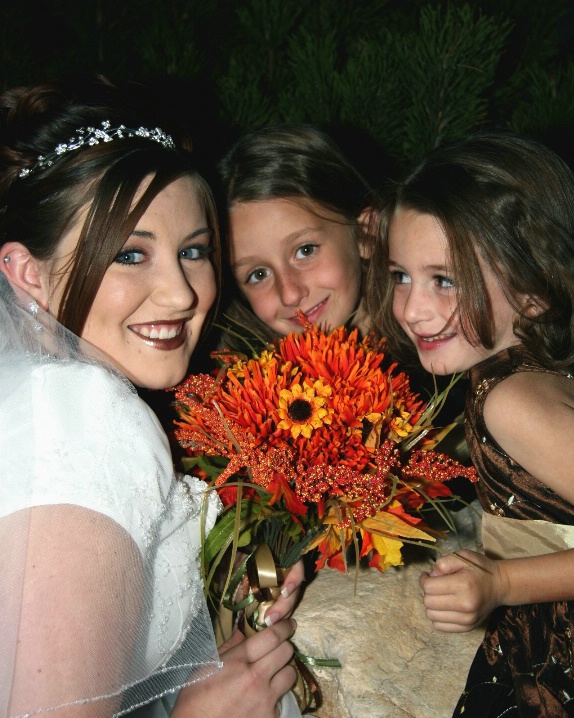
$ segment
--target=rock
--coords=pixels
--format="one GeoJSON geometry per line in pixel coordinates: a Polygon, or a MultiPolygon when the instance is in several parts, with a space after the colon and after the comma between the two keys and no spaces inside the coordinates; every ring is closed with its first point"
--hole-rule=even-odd
{"type": "MultiPolygon", "coordinates": [[[[338,658],[344,667],[313,669],[322,689],[324,705],[313,714],[319,718],[449,718],[466,681],[467,672],[484,633],[482,628],[466,633],[452,634],[437,632],[425,616],[418,580],[421,571],[433,565],[432,557],[421,549],[417,557],[416,550],[410,552],[413,557],[405,566],[393,568],[382,574],[374,569],[361,569],[356,582],[354,568],[348,576],[331,569],[323,569],[307,587],[295,614],[298,624],[295,641],[300,651],[308,656],[338,658]]],[[[440,545],[445,552],[463,548],[477,549],[480,523],[479,507],[474,505],[453,514],[457,527],[457,537],[453,534],[440,545]]]]}

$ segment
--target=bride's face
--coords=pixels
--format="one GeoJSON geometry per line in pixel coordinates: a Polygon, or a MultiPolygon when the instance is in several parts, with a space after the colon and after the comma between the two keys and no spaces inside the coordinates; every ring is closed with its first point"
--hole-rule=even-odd
{"type": "MultiPolygon", "coordinates": [[[[82,336],[106,354],[117,368],[137,386],[153,389],[160,389],[175,385],[185,376],[204,321],[216,295],[214,271],[210,259],[211,233],[192,179],[184,176],[168,185],[151,203],[124,246],[106,272],[88,316],[82,336]]],[[[76,246],[82,225],[73,227],[63,238],[58,253],[63,261],[76,246]]]]}

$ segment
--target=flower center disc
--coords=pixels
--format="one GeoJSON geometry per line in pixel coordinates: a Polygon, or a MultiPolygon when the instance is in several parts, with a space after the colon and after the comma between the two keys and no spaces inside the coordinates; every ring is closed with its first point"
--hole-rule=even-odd
{"type": "Polygon", "coordinates": [[[289,417],[294,421],[303,422],[308,420],[312,416],[313,408],[311,404],[306,400],[298,398],[289,403],[288,412],[289,417]]]}

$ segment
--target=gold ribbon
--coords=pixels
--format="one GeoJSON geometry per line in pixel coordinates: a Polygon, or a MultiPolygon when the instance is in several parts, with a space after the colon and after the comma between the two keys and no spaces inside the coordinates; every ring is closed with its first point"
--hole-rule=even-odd
{"type": "MultiPolygon", "coordinates": [[[[277,566],[268,544],[260,544],[239,566],[232,579],[222,602],[216,622],[216,634],[219,645],[231,636],[235,615],[240,629],[248,637],[266,628],[265,614],[280,594],[280,587],[288,571],[277,566]],[[235,600],[238,592],[242,598],[235,600]]],[[[319,666],[340,667],[340,663],[334,659],[317,659],[304,656],[296,650],[290,664],[296,669],[297,679],[293,691],[302,715],[316,710],[322,705],[322,697],[317,681],[306,664],[319,666]]]]}
{"type": "Polygon", "coordinates": [[[271,551],[267,544],[260,544],[247,560],[247,575],[249,583],[249,589],[254,599],[245,609],[244,616],[244,633],[248,636],[266,627],[265,620],[265,614],[280,595],[280,586],[288,572],[277,567],[271,551]]]}

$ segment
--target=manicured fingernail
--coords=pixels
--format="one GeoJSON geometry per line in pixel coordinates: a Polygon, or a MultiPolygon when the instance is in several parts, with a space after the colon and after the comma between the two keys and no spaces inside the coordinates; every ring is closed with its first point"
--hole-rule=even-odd
{"type": "Polygon", "coordinates": [[[274,624],[274,619],[272,615],[266,614],[264,620],[265,625],[268,627],[274,624]]]}
{"type": "Polygon", "coordinates": [[[281,589],[281,594],[284,598],[288,598],[290,594],[290,591],[287,586],[283,586],[281,589]]]}

